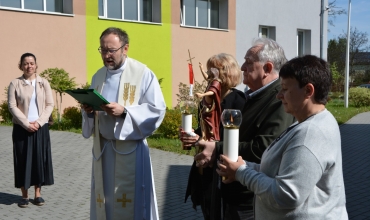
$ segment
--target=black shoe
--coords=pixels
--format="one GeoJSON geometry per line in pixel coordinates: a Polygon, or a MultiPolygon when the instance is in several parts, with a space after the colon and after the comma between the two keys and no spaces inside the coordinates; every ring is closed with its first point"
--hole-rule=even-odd
{"type": "Polygon", "coordinates": [[[34,199],[34,204],[38,206],[40,206],[44,205],[45,202],[42,197],[38,197],[34,199]]]}
{"type": "Polygon", "coordinates": [[[22,198],[22,199],[18,204],[19,207],[24,208],[28,207],[29,201],[29,199],[22,198]]]}

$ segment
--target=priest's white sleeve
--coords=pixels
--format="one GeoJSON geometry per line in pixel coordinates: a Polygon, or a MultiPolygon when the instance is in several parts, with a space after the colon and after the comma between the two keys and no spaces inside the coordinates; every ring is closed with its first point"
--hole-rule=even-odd
{"type": "Polygon", "coordinates": [[[87,113],[82,109],[81,108],[82,118],[82,135],[84,138],[88,138],[93,134],[94,130],[94,117],[89,117],[87,113]]]}
{"type": "Polygon", "coordinates": [[[125,107],[127,111],[126,119],[117,118],[114,133],[115,138],[119,140],[137,140],[145,138],[150,135],[158,128],[162,121],[165,115],[166,107],[162,92],[160,86],[156,77],[153,72],[146,68],[142,81],[140,91],[140,98],[138,102],[138,105],[125,107]]]}
{"type": "MultiPolygon", "coordinates": [[[[82,109],[81,108],[82,120],[82,136],[85,138],[90,138],[94,131],[94,116],[91,117],[91,114],[90,116],[82,109]]],[[[95,87],[95,78],[93,77],[90,87],[90,89],[95,87]]]]}

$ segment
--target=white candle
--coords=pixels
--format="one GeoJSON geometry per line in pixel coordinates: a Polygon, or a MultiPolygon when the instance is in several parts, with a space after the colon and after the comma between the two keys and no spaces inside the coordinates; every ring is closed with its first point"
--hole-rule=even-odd
{"type": "Polygon", "coordinates": [[[192,132],[192,114],[190,114],[182,113],[182,127],[183,131],[188,132],[192,132]]]}
{"type": "Polygon", "coordinates": [[[238,151],[239,145],[238,147],[239,141],[239,127],[233,126],[226,126],[228,127],[224,127],[224,133],[223,150],[223,154],[229,158],[232,161],[236,162],[238,158],[238,151]]]}

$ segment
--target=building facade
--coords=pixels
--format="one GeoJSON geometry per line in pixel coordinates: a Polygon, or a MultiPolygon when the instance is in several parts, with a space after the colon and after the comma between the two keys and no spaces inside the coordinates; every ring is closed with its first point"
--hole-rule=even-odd
{"type": "MultiPolygon", "coordinates": [[[[242,62],[246,52],[252,43],[252,39],[259,37],[267,37],[275,40],[282,46],[288,59],[307,54],[311,54],[320,56],[320,23],[321,1],[311,1],[299,0],[291,1],[279,0],[275,1],[265,0],[253,1],[236,1],[236,56],[239,62],[242,62]]],[[[323,30],[325,30],[323,34],[324,50],[323,58],[326,59],[327,37],[326,31],[327,29],[327,11],[324,11],[323,18],[323,30]]],[[[324,0],[324,6],[327,5],[327,0],[324,0]]]]}
{"type": "MultiPolygon", "coordinates": [[[[6,87],[12,79],[19,77],[22,73],[17,67],[21,55],[26,52],[34,53],[37,57],[38,73],[48,68],[63,68],[74,78],[79,85],[90,81],[94,73],[103,65],[98,49],[100,33],[108,27],[114,26],[126,30],[130,38],[130,44],[128,56],[145,63],[156,75],[158,79],[162,79],[161,85],[167,106],[171,108],[177,105],[177,96],[180,82],[188,84],[188,68],[189,52],[192,59],[196,81],[201,82],[203,78],[198,67],[199,62],[205,63],[210,56],[222,52],[234,55],[241,65],[246,51],[250,46],[253,38],[260,36],[266,36],[274,39],[284,47],[288,58],[292,58],[299,54],[319,54],[319,24],[320,2],[310,2],[303,0],[287,2],[283,0],[276,1],[260,0],[247,1],[243,0],[0,0],[0,46],[3,50],[0,54],[1,65],[0,70],[3,74],[3,79],[0,83],[0,89],[6,87]]],[[[73,106],[78,104],[66,94],[63,98],[63,107],[73,106]]],[[[0,96],[0,100],[5,100],[6,96],[0,96]]]]}

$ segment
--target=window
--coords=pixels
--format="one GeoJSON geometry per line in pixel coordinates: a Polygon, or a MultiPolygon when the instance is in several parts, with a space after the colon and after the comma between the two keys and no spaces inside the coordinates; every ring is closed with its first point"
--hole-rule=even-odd
{"type": "Polygon", "coordinates": [[[275,40],[276,40],[276,28],[273,26],[261,26],[260,24],[259,29],[258,37],[265,38],[269,38],[275,40]]]}
{"type": "Polygon", "coordinates": [[[73,14],[73,0],[0,0],[0,8],[14,8],[29,11],[51,12],[56,13],[73,14]]]}
{"type": "Polygon", "coordinates": [[[297,55],[300,56],[301,56],[312,53],[311,52],[311,31],[309,30],[297,30],[297,55]]]}
{"type": "Polygon", "coordinates": [[[99,12],[99,16],[103,18],[107,18],[134,21],[152,22],[161,23],[161,0],[99,0],[98,3],[99,12]]]}
{"type": "Polygon", "coordinates": [[[181,25],[186,26],[190,26],[204,28],[228,29],[228,1],[226,0],[181,0],[181,25]]]}
{"type": "Polygon", "coordinates": [[[261,27],[259,35],[260,35],[260,37],[268,38],[269,34],[268,36],[268,28],[266,27],[261,27]]]}
{"type": "Polygon", "coordinates": [[[302,31],[298,31],[297,38],[297,55],[299,56],[303,56],[304,52],[304,32],[302,31]]]}

